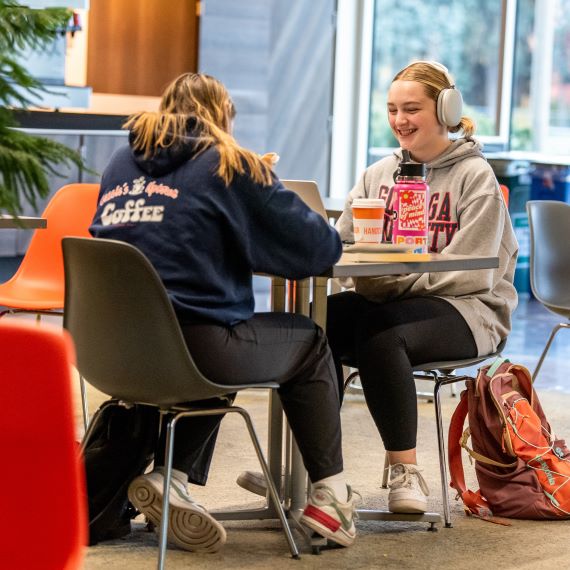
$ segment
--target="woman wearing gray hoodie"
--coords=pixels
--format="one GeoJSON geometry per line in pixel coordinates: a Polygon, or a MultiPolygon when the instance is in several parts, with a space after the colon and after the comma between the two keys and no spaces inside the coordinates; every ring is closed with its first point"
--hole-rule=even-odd
{"type": "MultiPolygon", "coordinates": [[[[342,362],[350,362],[358,367],[367,404],[387,450],[391,467],[389,510],[393,512],[426,512],[429,491],[417,465],[416,450],[417,420],[417,399],[412,367],[420,363],[475,357],[493,352],[511,329],[511,315],[518,302],[513,280],[518,247],[507,210],[494,174],[481,152],[481,145],[472,138],[475,128],[473,121],[461,115],[461,96],[444,66],[438,63],[421,61],[410,64],[396,75],[389,90],[387,107],[390,126],[401,147],[398,151],[370,166],[350,193],[337,226],[343,240],[353,241],[352,201],[356,198],[384,198],[391,209],[395,174],[405,152],[414,162],[426,163],[429,188],[429,252],[499,257],[499,268],[487,270],[405,275],[354,279],[354,289],[328,297],[327,333],[339,376],[342,380],[342,362]],[[462,138],[450,139],[449,133],[462,133],[462,138]]],[[[388,221],[386,236],[392,234],[388,221]]]]}

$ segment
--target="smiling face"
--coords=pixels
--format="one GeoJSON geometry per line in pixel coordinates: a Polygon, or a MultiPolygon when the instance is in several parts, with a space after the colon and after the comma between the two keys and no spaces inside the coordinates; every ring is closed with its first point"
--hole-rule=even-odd
{"type": "Polygon", "coordinates": [[[388,93],[387,107],[390,126],[401,147],[409,151],[414,160],[425,163],[429,162],[442,153],[451,143],[448,137],[448,129],[438,122],[436,114],[436,102],[426,94],[424,86],[417,81],[395,80],[392,84],[388,93]]]}

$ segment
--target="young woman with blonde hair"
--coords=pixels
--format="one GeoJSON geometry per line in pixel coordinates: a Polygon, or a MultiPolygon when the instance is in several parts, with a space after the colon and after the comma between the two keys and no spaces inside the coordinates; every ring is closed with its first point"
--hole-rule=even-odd
{"type": "MultiPolygon", "coordinates": [[[[254,313],[252,278],[254,271],[296,279],[321,274],[341,256],[341,241],[336,231],[279,182],[267,160],[240,146],[231,134],[235,110],[226,88],[217,80],[204,74],[186,73],[175,79],[164,91],[158,113],[140,113],[128,119],[129,145],[116,151],[102,177],[98,208],[90,230],[95,237],[116,239],[132,243],[147,256],[160,275],[170,297],[189,349],[199,369],[211,380],[225,385],[274,381],[280,385],[278,393],[300,449],[313,486],[302,522],[330,539],[348,547],[355,540],[352,494],[343,477],[338,382],[325,334],[309,318],[286,313],[254,313]]],[[[225,541],[224,527],[188,496],[186,483],[205,484],[220,417],[181,419],[176,430],[169,536],[178,546],[191,550],[216,551],[225,541]]],[[[129,500],[156,525],[160,516],[164,439],[155,453],[155,471],[135,478],[129,486],[129,500]]],[[[128,293],[128,283],[116,285],[128,293]]]]}
{"type": "MultiPolygon", "coordinates": [[[[366,401],[389,456],[391,466],[391,479],[388,506],[392,512],[424,512],[427,507],[428,488],[417,465],[416,448],[417,424],[417,400],[412,368],[417,364],[473,357],[492,353],[511,330],[511,314],[518,303],[513,278],[518,248],[507,210],[494,174],[481,152],[481,145],[472,138],[475,128],[473,121],[462,114],[462,98],[445,67],[437,62],[420,61],[410,64],[394,77],[388,93],[387,110],[390,127],[400,145],[399,149],[369,167],[351,191],[337,226],[343,240],[353,240],[351,204],[355,198],[385,198],[388,210],[392,207],[394,180],[402,158],[426,164],[429,188],[429,252],[499,257],[499,267],[495,269],[447,273],[417,274],[355,279],[355,289],[328,297],[327,333],[340,379],[343,361],[358,367],[366,401]],[[462,133],[460,138],[450,138],[449,133],[462,133]]],[[[386,240],[391,240],[391,219],[386,219],[386,240]]]]}

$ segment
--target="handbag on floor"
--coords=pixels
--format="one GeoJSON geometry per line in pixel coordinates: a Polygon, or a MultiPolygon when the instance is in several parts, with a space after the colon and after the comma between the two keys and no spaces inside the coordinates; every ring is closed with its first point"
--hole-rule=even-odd
{"type": "Polygon", "coordinates": [[[83,455],[85,466],[89,514],[89,544],[93,545],[103,540],[118,538],[130,533],[130,520],[138,513],[130,503],[127,494],[128,486],[133,479],[143,473],[152,460],[157,440],[159,416],[158,408],[138,405],[130,407],[103,404],[103,409],[93,418],[95,423],[86,434],[87,439],[83,444],[83,455]]]}
{"type": "Polygon", "coordinates": [[[500,358],[491,365],[480,368],[476,379],[467,380],[465,390],[451,420],[449,431],[449,461],[452,487],[456,489],[467,513],[501,524],[509,524],[496,517],[527,519],[557,519],[570,518],[570,453],[563,440],[554,435],[533,387],[531,375],[525,367],[500,358]],[[462,447],[475,462],[475,470],[480,489],[474,492],[466,488],[461,453],[462,447]],[[464,422],[468,415],[468,428],[464,430],[464,422]],[[466,443],[471,436],[472,448],[466,443]]]}

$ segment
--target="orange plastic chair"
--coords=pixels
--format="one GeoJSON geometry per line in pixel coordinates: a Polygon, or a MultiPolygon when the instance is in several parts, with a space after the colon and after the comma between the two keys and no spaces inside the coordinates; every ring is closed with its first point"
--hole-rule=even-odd
{"type": "Polygon", "coordinates": [[[0,475],[0,502],[3,511],[0,519],[1,567],[15,569],[71,570],[81,568],[87,542],[87,527],[88,523],[85,485],[83,468],[75,438],[75,425],[72,398],[70,365],[74,360],[74,350],[69,334],[48,324],[39,328],[33,323],[11,319],[0,322],[0,346],[2,409],[0,416],[0,446],[4,460],[0,475]],[[45,520],[38,524],[33,521],[35,513],[45,520]]]}
{"type": "Polygon", "coordinates": [[[504,199],[506,207],[508,208],[509,204],[509,187],[503,184],[500,184],[500,189],[504,199]]]}
{"type": "Polygon", "coordinates": [[[95,212],[99,188],[99,184],[76,183],[64,186],[58,190],[48,204],[42,216],[47,219],[47,228],[35,231],[26,253],[15,275],[0,286],[0,305],[8,308],[0,312],[0,317],[8,313],[29,312],[39,314],[62,314],[64,303],[64,275],[61,239],[66,236],[90,237],[88,229],[95,212]]]}

